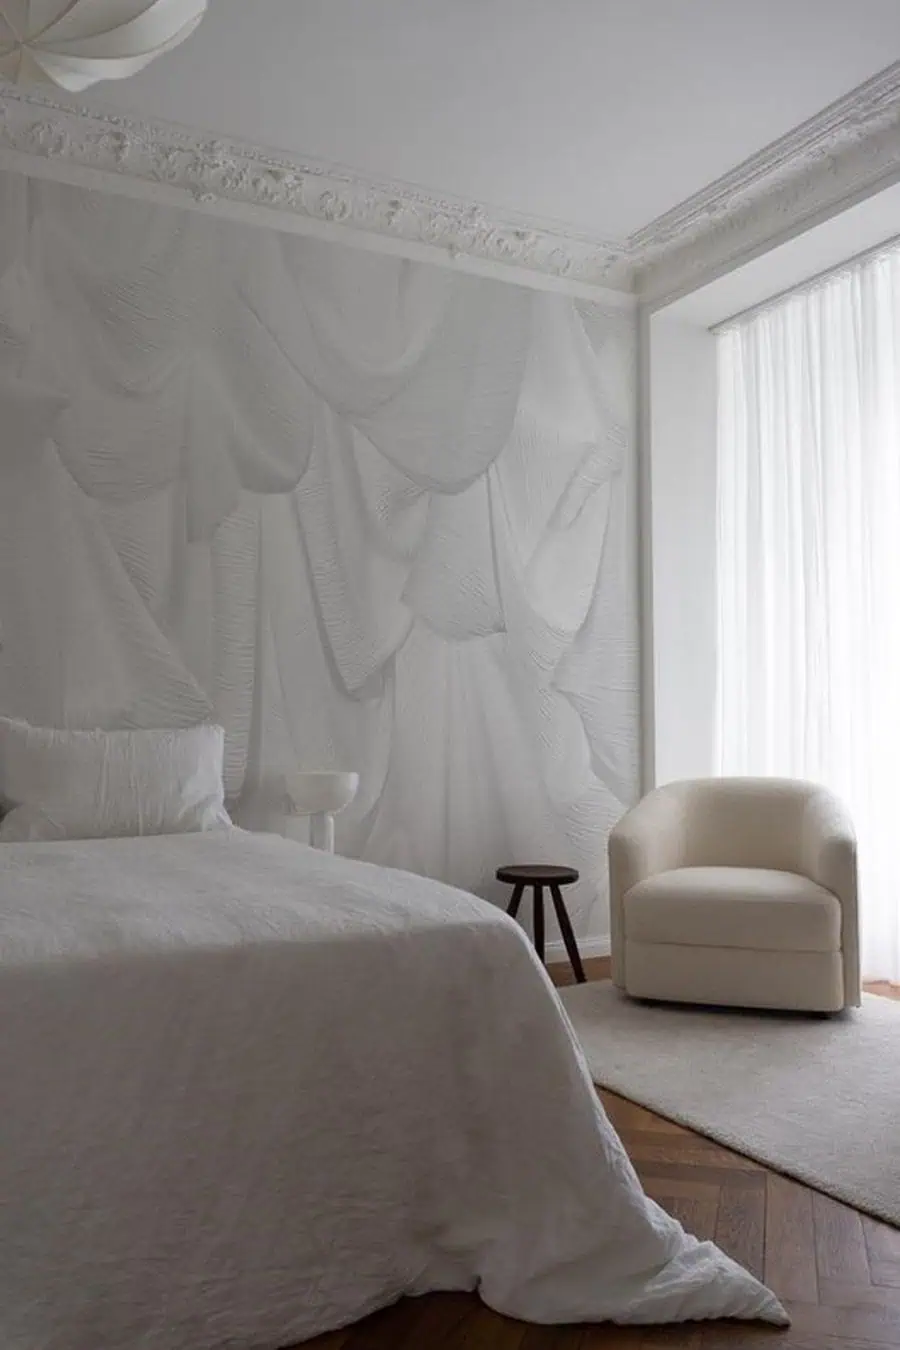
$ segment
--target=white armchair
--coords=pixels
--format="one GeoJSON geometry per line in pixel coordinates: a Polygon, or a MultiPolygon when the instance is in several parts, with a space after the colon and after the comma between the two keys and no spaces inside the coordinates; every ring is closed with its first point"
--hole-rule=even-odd
{"type": "Polygon", "coordinates": [[[707,1004],[829,1012],[860,1003],[856,847],[853,826],[840,802],[829,791],[809,783],[780,779],[733,778],[677,782],[652,791],[615,826],[609,840],[612,975],[615,984],[634,997],[707,1004]]]}

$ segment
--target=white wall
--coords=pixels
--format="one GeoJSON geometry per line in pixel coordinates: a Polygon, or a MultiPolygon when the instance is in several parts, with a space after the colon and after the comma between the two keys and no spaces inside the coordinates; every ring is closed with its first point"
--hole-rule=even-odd
{"type": "Polygon", "coordinates": [[[506,902],[494,871],[508,861],[564,861],[582,876],[568,896],[579,936],[602,945],[607,937],[606,836],[638,791],[637,621],[633,503],[635,315],[324,243],[4,173],[0,180],[0,328],[0,711],[54,726],[176,726],[213,716],[226,727],[226,786],[242,824],[279,825],[286,772],[347,767],[361,772],[360,794],[337,826],[341,851],[448,881],[506,902]],[[30,399],[47,413],[39,441],[31,433],[30,399]]]}
{"type": "Polygon", "coordinates": [[[650,320],[648,511],[653,553],[649,580],[653,621],[652,652],[653,746],[646,768],[653,783],[711,774],[713,761],[716,671],[715,518],[716,409],[715,338],[703,327],[660,312],[650,320]]]}

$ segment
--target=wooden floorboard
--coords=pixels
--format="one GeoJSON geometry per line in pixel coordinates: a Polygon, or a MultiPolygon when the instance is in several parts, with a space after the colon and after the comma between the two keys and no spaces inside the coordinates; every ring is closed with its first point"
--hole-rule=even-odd
{"type": "MultiPolygon", "coordinates": [[[[614,1094],[599,1092],[648,1193],[700,1239],[711,1238],[770,1285],[790,1310],[794,1324],[787,1330],[732,1323],[694,1324],[656,1328],[601,1326],[539,1327],[512,1321],[486,1309],[474,1295],[440,1294],[405,1300],[351,1327],[305,1343],[305,1350],[871,1350],[900,1349],[900,1232],[764,1167],[614,1094]]],[[[609,978],[608,957],[585,961],[588,979],[609,978]]],[[[900,987],[883,984],[868,986],[870,992],[900,999],[900,987]]],[[[572,983],[567,966],[550,968],[557,984],[572,983]]]]}

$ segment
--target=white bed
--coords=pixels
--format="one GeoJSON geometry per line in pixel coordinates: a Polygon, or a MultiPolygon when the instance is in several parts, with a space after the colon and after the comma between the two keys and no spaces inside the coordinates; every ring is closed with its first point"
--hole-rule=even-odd
{"type": "Polygon", "coordinates": [[[786,1320],[776,1298],[711,1245],[694,1241],[644,1196],[591,1085],[567,1021],[521,930],[485,903],[434,882],[320,853],[276,837],[227,830],[158,838],[0,845],[0,1344],[4,1350],[244,1350],[283,1347],[357,1318],[405,1293],[476,1288],[492,1308],[536,1322],[612,1319],[643,1322],[724,1316],[786,1320]]]}

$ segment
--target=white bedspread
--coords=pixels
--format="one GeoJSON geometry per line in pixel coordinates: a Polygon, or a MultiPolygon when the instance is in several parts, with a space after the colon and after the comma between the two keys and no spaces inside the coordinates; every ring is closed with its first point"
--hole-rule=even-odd
{"type": "Polygon", "coordinates": [[[312,851],[283,839],[235,832],[151,839],[0,845],[0,1340],[3,1350],[193,1350],[283,1346],[355,1319],[405,1293],[477,1288],[490,1306],[522,1319],[654,1321],[729,1315],[784,1320],[776,1298],[711,1245],[693,1240],[644,1195],[594,1093],[568,1023],[521,930],[486,904],[436,883],[312,851]]]}

